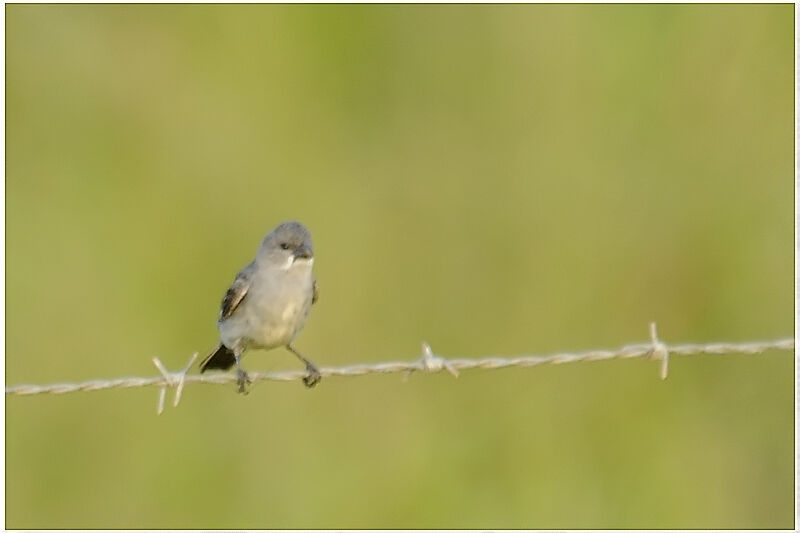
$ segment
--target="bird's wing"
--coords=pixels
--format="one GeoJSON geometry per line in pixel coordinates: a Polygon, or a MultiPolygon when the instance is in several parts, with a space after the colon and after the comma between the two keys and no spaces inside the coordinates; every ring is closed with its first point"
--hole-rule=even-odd
{"type": "Polygon", "coordinates": [[[312,305],[317,302],[319,293],[318,292],[317,284],[316,280],[313,280],[312,295],[312,305]]]}
{"type": "Polygon", "coordinates": [[[255,264],[253,261],[239,272],[223,298],[219,317],[219,321],[224,320],[231,316],[246,296],[251,283],[252,275],[255,269],[255,264]]]}

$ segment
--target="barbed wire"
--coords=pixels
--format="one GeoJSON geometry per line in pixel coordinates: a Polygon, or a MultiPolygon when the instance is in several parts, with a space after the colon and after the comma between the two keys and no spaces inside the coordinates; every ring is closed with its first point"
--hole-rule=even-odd
{"type": "MultiPolygon", "coordinates": [[[[644,357],[660,361],[660,378],[666,380],[670,355],[733,354],[757,354],[770,350],[793,351],[795,346],[794,338],[741,343],[688,344],[669,346],[659,340],[655,323],[650,323],[650,342],[625,346],[616,350],[594,350],[578,353],[563,353],[547,355],[491,356],[476,358],[446,358],[435,354],[427,343],[422,343],[422,357],[417,360],[357,364],[339,367],[326,367],[318,369],[323,377],[339,376],[350,377],[384,373],[404,373],[405,380],[413,372],[435,373],[445,370],[456,378],[461,370],[480,369],[497,369],[509,367],[530,367],[540,365],[644,357]]],[[[173,405],[178,406],[185,385],[197,383],[212,384],[228,384],[237,382],[236,373],[198,374],[187,374],[199,355],[195,352],[183,369],[177,372],[169,372],[156,356],[152,360],[161,375],[153,377],[127,377],[104,380],[93,380],[77,383],[60,383],[44,385],[19,385],[6,387],[6,395],[63,394],[121,388],[156,386],[160,388],[157,409],[158,414],[163,412],[167,388],[176,388],[173,405]]],[[[251,382],[268,380],[279,381],[298,381],[307,375],[304,370],[274,372],[247,372],[251,382]]]]}

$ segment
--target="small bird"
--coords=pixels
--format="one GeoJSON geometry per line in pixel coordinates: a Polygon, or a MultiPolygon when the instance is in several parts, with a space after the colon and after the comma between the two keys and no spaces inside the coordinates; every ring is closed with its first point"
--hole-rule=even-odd
{"type": "Polygon", "coordinates": [[[254,260],[239,272],[223,298],[217,324],[220,335],[220,343],[200,364],[201,373],[209,369],[228,369],[236,365],[239,392],[246,393],[246,384],[250,382],[248,375],[241,365],[241,359],[244,351],[251,348],[271,349],[283,345],[306,365],[307,374],[302,380],[307,387],[313,387],[322,377],[316,365],[292,347],[292,341],[305,324],[311,307],[317,300],[317,286],[312,274],[314,254],[309,230],[299,222],[290,221],[282,223],[264,237],[254,260]]]}

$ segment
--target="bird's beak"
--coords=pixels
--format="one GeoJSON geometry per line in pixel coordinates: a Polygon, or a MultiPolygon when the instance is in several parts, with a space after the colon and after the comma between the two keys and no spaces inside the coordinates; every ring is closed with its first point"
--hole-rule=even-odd
{"type": "Polygon", "coordinates": [[[307,260],[313,258],[313,253],[311,249],[305,245],[301,245],[294,253],[294,260],[303,259],[307,260]]]}

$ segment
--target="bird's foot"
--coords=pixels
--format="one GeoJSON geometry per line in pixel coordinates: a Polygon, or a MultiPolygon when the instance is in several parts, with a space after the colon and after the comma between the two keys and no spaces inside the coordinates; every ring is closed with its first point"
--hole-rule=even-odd
{"type": "Polygon", "coordinates": [[[247,385],[251,384],[252,382],[248,375],[246,371],[240,368],[237,368],[237,376],[238,392],[244,394],[248,394],[247,385]]]}
{"type": "Polygon", "coordinates": [[[311,363],[307,363],[306,367],[307,373],[303,378],[303,382],[306,387],[310,388],[316,385],[322,378],[322,376],[318,369],[315,365],[311,363]]]}

